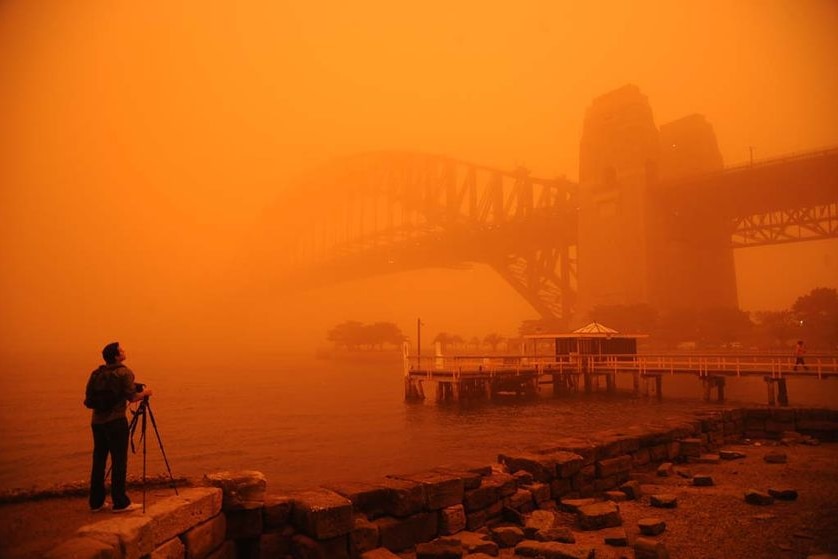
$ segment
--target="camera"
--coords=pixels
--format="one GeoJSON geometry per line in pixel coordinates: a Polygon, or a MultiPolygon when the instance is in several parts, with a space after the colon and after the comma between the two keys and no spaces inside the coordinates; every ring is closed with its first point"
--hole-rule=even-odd
{"type": "Polygon", "coordinates": [[[135,390],[138,394],[139,393],[145,390],[146,385],[142,383],[135,383],[135,390]]]}

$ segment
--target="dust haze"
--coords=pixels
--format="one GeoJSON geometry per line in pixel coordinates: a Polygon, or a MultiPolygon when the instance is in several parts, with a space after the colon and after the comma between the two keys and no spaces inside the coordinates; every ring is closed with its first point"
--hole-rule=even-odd
{"type": "MultiPolygon", "coordinates": [[[[831,0],[796,2],[716,1],[688,4],[664,2],[530,2],[518,5],[472,1],[405,3],[363,0],[355,2],[32,2],[8,0],[0,4],[0,285],[0,352],[7,365],[23,360],[92,362],[104,344],[117,339],[130,349],[134,364],[245,362],[325,345],[325,330],[344,320],[396,322],[409,337],[420,315],[429,332],[454,331],[466,337],[515,333],[519,323],[539,315],[490,268],[477,264],[358,279],[310,291],[288,293],[271,288],[269,273],[287,263],[259,260],[275,240],[261,233],[278,226],[279,202],[311,170],[337,157],[378,150],[432,153],[508,170],[523,166],[539,177],[577,179],[583,117],[593,98],[630,83],[647,95],[658,124],[699,112],[713,125],[725,165],[838,145],[837,4],[831,0]]],[[[838,285],[838,240],[736,251],[739,304],[745,310],[782,309],[813,287],[838,285]]]]}

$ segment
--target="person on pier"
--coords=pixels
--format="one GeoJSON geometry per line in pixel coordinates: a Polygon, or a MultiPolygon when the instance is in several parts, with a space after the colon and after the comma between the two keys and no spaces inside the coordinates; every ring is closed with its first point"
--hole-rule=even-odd
{"type": "Polygon", "coordinates": [[[803,355],[806,353],[806,349],[803,340],[798,340],[795,349],[795,363],[793,369],[795,371],[797,371],[798,366],[802,366],[803,370],[808,370],[808,368],[805,364],[803,355]]]}

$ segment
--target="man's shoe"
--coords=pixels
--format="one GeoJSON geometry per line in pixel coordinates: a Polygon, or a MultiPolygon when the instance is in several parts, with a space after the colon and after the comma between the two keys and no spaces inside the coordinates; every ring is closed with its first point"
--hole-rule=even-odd
{"type": "Polygon", "coordinates": [[[134,511],[139,509],[141,505],[137,504],[133,504],[133,503],[125,507],[121,508],[114,508],[113,507],[112,512],[116,514],[118,513],[122,513],[134,511]]]}
{"type": "Polygon", "coordinates": [[[101,512],[107,509],[107,503],[104,503],[98,507],[94,508],[91,508],[90,511],[94,513],[99,512],[101,512]]]}

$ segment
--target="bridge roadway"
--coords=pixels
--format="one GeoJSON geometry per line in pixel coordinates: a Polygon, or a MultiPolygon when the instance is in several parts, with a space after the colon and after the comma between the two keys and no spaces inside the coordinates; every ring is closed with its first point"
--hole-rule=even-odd
{"type": "Polygon", "coordinates": [[[782,406],[788,402],[787,378],[812,378],[823,379],[838,378],[838,353],[810,354],[805,357],[805,366],[795,366],[793,356],[763,353],[745,354],[727,354],[663,353],[590,356],[462,356],[424,357],[417,362],[415,357],[404,357],[405,400],[424,400],[424,381],[437,383],[436,397],[438,401],[485,398],[506,394],[535,396],[541,384],[552,384],[554,393],[579,390],[582,386],[586,392],[592,392],[603,380],[607,391],[616,391],[617,375],[630,375],[635,394],[643,393],[661,398],[664,377],[671,375],[690,375],[700,380],[704,390],[704,398],[708,401],[714,389],[719,401],[724,401],[724,386],[728,377],[759,376],[766,381],[769,405],[775,403],[775,386],[782,406]]]}

